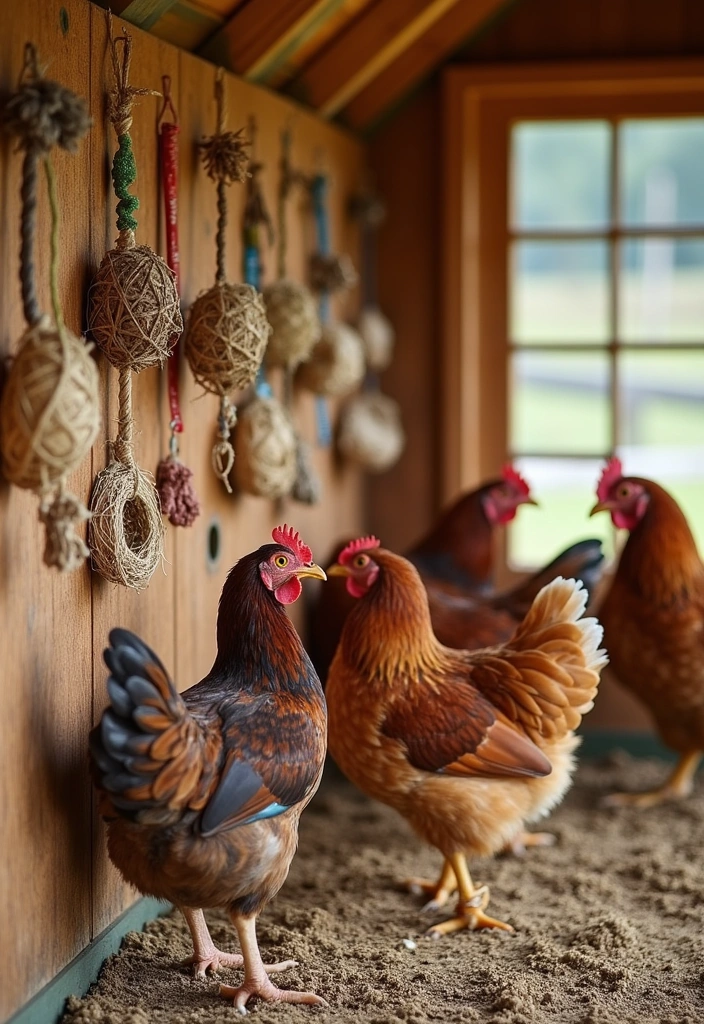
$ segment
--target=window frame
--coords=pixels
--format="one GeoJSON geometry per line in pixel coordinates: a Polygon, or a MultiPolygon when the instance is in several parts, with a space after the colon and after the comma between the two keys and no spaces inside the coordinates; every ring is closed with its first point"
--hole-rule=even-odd
{"type": "Polygon", "coordinates": [[[512,125],[521,120],[620,119],[627,118],[701,116],[704,109],[704,66],[697,60],[623,61],[589,63],[494,66],[487,68],[451,67],[444,72],[442,87],[443,127],[442,291],[441,302],[442,367],[442,404],[440,478],[443,503],[498,472],[509,452],[508,426],[509,288],[507,252],[514,232],[510,223],[509,166],[512,125]]]}

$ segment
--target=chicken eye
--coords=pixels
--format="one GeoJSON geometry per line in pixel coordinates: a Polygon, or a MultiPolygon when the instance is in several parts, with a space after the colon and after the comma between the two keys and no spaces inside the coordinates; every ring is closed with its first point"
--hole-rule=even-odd
{"type": "Polygon", "coordinates": [[[368,564],[369,560],[368,556],[364,555],[358,555],[355,560],[355,567],[359,568],[363,568],[368,564]]]}
{"type": "Polygon", "coordinates": [[[289,559],[284,554],[276,556],[275,561],[276,566],[280,568],[284,568],[288,565],[289,559]]]}
{"type": "Polygon", "coordinates": [[[622,485],[619,489],[619,496],[623,498],[628,497],[630,493],[630,489],[628,485],[622,485]]]}

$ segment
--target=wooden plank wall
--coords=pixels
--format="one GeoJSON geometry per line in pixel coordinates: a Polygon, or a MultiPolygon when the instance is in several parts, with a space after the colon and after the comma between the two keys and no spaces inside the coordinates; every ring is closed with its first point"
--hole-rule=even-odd
{"type": "MultiPolygon", "coordinates": [[[[362,491],[358,474],[335,465],[329,451],[317,450],[315,458],[325,489],[325,502],[312,509],[289,503],[280,508],[257,498],[229,498],[209,469],[217,400],[201,396],[185,368],[181,379],[185,431],[181,457],[193,469],[203,511],[192,530],[167,530],[165,569],[156,573],[148,590],[140,595],[110,585],[87,570],[63,577],[42,567],[36,498],[0,482],[0,638],[3,707],[0,730],[0,1021],[15,1011],[135,899],[107,862],[101,827],[94,814],[87,772],[86,739],[104,704],[105,674],[101,656],[109,628],[118,624],[137,630],[161,655],[183,689],[204,675],[213,659],[216,605],[226,571],[240,555],[266,541],[273,526],[284,518],[295,523],[321,559],[339,534],[353,534],[361,528],[362,491]],[[215,567],[207,559],[209,529],[216,519],[221,527],[221,553],[215,567]]],[[[35,42],[50,75],[89,99],[95,125],[77,155],[55,155],[61,210],[61,290],[68,324],[76,331],[83,327],[86,285],[114,236],[114,200],[109,193],[109,161],[115,145],[104,119],[106,90],[110,83],[104,13],[83,0],[31,0],[0,12],[0,90],[5,95],[16,86],[26,39],[35,42]]],[[[184,304],[214,280],[215,193],[197,160],[193,143],[214,129],[213,66],[131,28],[134,38],[133,85],[160,89],[162,74],[169,73],[181,121],[180,215],[184,304]]],[[[278,98],[228,76],[229,126],[241,127],[252,114],[259,124],[257,155],[265,164],[264,188],[271,208],[275,212],[280,130],[288,123],[293,130],[293,161],[308,172],[323,165],[331,175],[331,231],[335,246],[357,258],[358,235],[344,213],[346,198],[359,184],[363,152],[360,143],[278,98]]],[[[0,236],[0,354],[11,354],[23,329],[17,281],[20,160],[5,137],[0,142],[0,194],[4,216],[0,236]]],[[[139,174],[136,190],[140,198],[138,240],[162,249],[156,125],[159,101],[151,96],[138,101],[133,130],[139,174]]],[[[139,464],[153,472],[168,446],[168,418],[164,374],[149,369],[135,381],[136,454],[139,464]]],[[[103,430],[91,456],[70,481],[71,488],[87,502],[93,475],[104,466],[116,419],[116,375],[99,356],[103,385],[103,430]]],[[[311,243],[310,223],[300,199],[289,209],[289,271],[302,279],[311,243]]],[[[241,280],[240,220],[245,190],[231,187],[228,273],[241,280]]],[[[43,198],[40,211],[38,261],[42,297],[46,305],[48,219],[43,198]]],[[[313,399],[301,397],[296,412],[307,438],[314,439],[313,399]]],[[[264,260],[270,276],[274,267],[273,252],[264,260]]]]}

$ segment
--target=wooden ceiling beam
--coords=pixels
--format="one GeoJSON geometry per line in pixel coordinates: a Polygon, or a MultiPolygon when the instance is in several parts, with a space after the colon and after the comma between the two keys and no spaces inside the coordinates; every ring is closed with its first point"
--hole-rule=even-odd
{"type": "Polygon", "coordinates": [[[98,4],[105,9],[110,9],[113,14],[120,17],[134,25],[147,31],[174,6],[177,0],[97,0],[98,4]]]}
{"type": "Polygon", "coordinates": [[[237,10],[221,29],[198,50],[199,54],[253,81],[264,81],[275,67],[312,34],[339,8],[343,0],[251,0],[237,10]]]}
{"type": "Polygon", "coordinates": [[[343,31],[304,70],[291,84],[290,91],[315,109],[324,117],[331,118],[429,30],[444,15],[450,16],[460,0],[378,0],[366,12],[354,21],[343,31]]]}
{"type": "Polygon", "coordinates": [[[429,27],[412,45],[407,47],[362,89],[358,90],[342,110],[343,119],[351,128],[360,131],[370,128],[436,67],[480,30],[504,8],[510,6],[515,0],[459,0],[429,27]]]}

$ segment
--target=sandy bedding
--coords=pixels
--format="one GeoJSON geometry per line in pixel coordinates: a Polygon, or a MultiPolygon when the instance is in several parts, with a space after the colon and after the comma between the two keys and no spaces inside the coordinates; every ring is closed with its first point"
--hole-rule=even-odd
{"type": "MultiPolygon", "coordinates": [[[[661,780],[667,768],[657,761],[637,761],[619,754],[600,764],[584,764],[568,799],[547,825],[559,838],[555,848],[528,851],[521,859],[505,857],[472,865],[475,881],[491,884],[490,913],[515,925],[516,934],[466,932],[437,941],[419,937],[432,920],[419,913],[422,900],[399,890],[397,880],[412,874],[437,874],[440,855],[421,846],[394,812],[371,802],[331,773],[302,820],[300,849],[285,888],[260,919],[259,938],[265,960],[299,959],[300,966],[277,978],[280,985],[316,990],[330,1002],[329,1010],[250,1003],[259,1022],[366,1022],[370,1024],[487,1023],[496,1024],[700,1024],[704,1019],[704,781],[700,778],[696,795],[683,804],[647,812],[596,809],[599,795],[615,787],[640,788],[661,780]],[[413,950],[403,943],[409,938],[417,943],[413,950]]],[[[89,996],[71,1000],[63,1024],[171,1024],[241,1020],[231,1004],[218,998],[216,980],[196,981],[175,963],[190,952],[188,933],[180,914],[173,914],[126,938],[122,952],[108,961],[89,996]]],[[[209,916],[216,945],[233,950],[234,930],[224,917],[209,916]]],[[[221,979],[236,985],[241,972],[221,971],[221,979]]]]}

